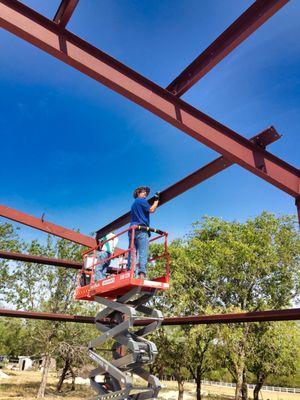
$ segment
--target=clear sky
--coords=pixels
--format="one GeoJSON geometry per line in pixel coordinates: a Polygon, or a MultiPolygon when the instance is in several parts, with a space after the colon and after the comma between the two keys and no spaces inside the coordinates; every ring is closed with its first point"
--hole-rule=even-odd
{"type": "MultiPolygon", "coordinates": [[[[132,191],[138,185],[149,185],[153,192],[164,189],[218,156],[217,154],[147,111],[31,45],[3,30],[0,33],[1,55],[0,72],[1,91],[0,132],[1,136],[0,203],[37,216],[45,212],[47,220],[89,234],[128,210],[132,201],[132,191]]],[[[269,147],[270,151],[294,165],[299,167],[300,89],[300,1],[292,0],[257,31],[183,96],[185,100],[246,137],[251,137],[273,124],[283,137],[269,147]]],[[[67,28],[152,80],[165,87],[232,22],[250,5],[253,1],[231,0],[200,1],[196,0],[81,0],[67,28]]],[[[238,166],[234,166],[161,207],[152,218],[152,225],[169,231],[172,238],[186,233],[193,222],[205,215],[242,220],[268,210],[278,214],[295,212],[293,198],[238,166]]],[[[26,0],[25,3],[52,19],[60,0],[26,0]]],[[[37,231],[24,229],[25,238],[40,237],[37,231]]]]}

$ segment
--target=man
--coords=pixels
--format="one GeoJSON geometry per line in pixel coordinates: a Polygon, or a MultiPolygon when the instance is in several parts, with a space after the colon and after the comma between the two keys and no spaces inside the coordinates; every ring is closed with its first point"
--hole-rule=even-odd
{"type": "MultiPolygon", "coordinates": [[[[150,192],[150,187],[139,187],[134,191],[133,196],[135,200],[132,205],[131,209],[130,218],[130,226],[136,225],[146,227],[150,227],[150,213],[154,213],[158,206],[159,200],[159,191],[155,195],[155,200],[151,207],[146,199],[150,192]]],[[[134,246],[138,255],[139,268],[138,271],[138,277],[145,280],[147,271],[148,250],[149,244],[149,235],[147,231],[142,229],[136,229],[135,234],[134,242],[134,246]]],[[[131,255],[129,252],[128,261],[128,271],[131,267],[131,255]]],[[[131,244],[131,235],[132,231],[129,231],[129,248],[131,244]]]]}
{"type": "Polygon", "coordinates": [[[106,276],[107,269],[110,264],[111,260],[108,260],[104,262],[100,261],[105,260],[108,258],[113,254],[118,242],[118,237],[115,237],[115,235],[113,231],[100,239],[100,243],[104,243],[102,247],[100,247],[98,252],[97,253],[97,263],[98,263],[95,268],[94,275],[94,280],[97,281],[101,279],[104,279],[106,276]]]}

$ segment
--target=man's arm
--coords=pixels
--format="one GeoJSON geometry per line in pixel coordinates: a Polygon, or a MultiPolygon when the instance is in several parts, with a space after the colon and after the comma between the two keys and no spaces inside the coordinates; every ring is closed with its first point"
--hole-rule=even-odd
{"type": "Polygon", "coordinates": [[[154,213],[156,209],[158,206],[160,197],[160,193],[158,192],[156,192],[155,195],[155,200],[153,204],[151,206],[149,210],[150,213],[154,213]]]}
{"type": "Polygon", "coordinates": [[[150,213],[154,213],[155,211],[158,206],[159,200],[155,200],[153,204],[151,206],[149,210],[150,213]]]}

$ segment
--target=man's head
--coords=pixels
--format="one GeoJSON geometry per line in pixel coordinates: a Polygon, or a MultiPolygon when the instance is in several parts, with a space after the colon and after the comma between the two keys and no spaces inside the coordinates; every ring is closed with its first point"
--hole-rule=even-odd
{"type": "Polygon", "coordinates": [[[143,186],[135,189],[133,193],[133,197],[136,199],[137,198],[145,198],[149,195],[150,191],[150,188],[145,186],[143,186]]]}

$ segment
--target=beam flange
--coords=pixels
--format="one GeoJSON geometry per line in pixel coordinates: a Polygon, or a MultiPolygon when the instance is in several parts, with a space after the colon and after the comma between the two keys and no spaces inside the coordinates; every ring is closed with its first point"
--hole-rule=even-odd
{"type": "Polygon", "coordinates": [[[69,21],[75,9],[78,4],[79,0],[62,0],[58,9],[54,17],[53,21],[63,27],[65,27],[69,21]]]}
{"type": "MultiPolygon", "coordinates": [[[[211,177],[233,165],[233,163],[222,156],[205,165],[191,174],[160,192],[160,199],[159,206],[164,204],[211,177]]],[[[263,148],[279,139],[282,136],[278,134],[275,128],[271,126],[259,134],[254,136],[250,140],[263,148]]],[[[99,239],[108,233],[120,228],[130,221],[130,212],[127,212],[110,223],[100,229],[96,233],[96,238],[99,239]]],[[[152,204],[154,197],[148,200],[152,204]]]]}
{"type": "MultiPolygon", "coordinates": [[[[260,311],[225,314],[203,315],[180,317],[172,317],[166,318],[162,321],[162,325],[187,325],[210,324],[226,324],[233,323],[254,322],[277,321],[300,320],[300,308],[295,309],[275,310],[260,311]]],[[[39,312],[34,312],[14,310],[0,309],[0,316],[4,317],[21,318],[55,321],[66,322],[86,323],[95,324],[95,318],[88,316],[71,315],[65,314],[58,314],[39,312]]],[[[148,324],[152,321],[151,319],[141,320],[143,319],[134,321],[134,325],[139,326],[144,326],[148,324]]],[[[100,320],[105,324],[109,322],[106,320],[100,320]]]]}
{"type": "Polygon", "coordinates": [[[176,78],[168,85],[167,90],[179,97],[181,96],[204,76],[240,44],[288,2],[290,0],[257,0],[238,18],[207,48],[176,78]]]}
{"type": "Polygon", "coordinates": [[[1,0],[0,7],[0,26],[68,64],[145,108],[161,118],[222,155],[289,194],[295,197],[299,196],[299,170],[256,145],[222,124],[173,95],[169,92],[83,40],[16,0],[1,0]]]}
{"type": "Polygon", "coordinates": [[[82,268],[82,263],[70,260],[63,259],[49,258],[46,257],[29,254],[19,253],[15,252],[11,252],[0,250],[0,259],[12,260],[16,261],[20,261],[45,265],[49,265],[61,267],[77,269],[77,270],[82,268]]]}

